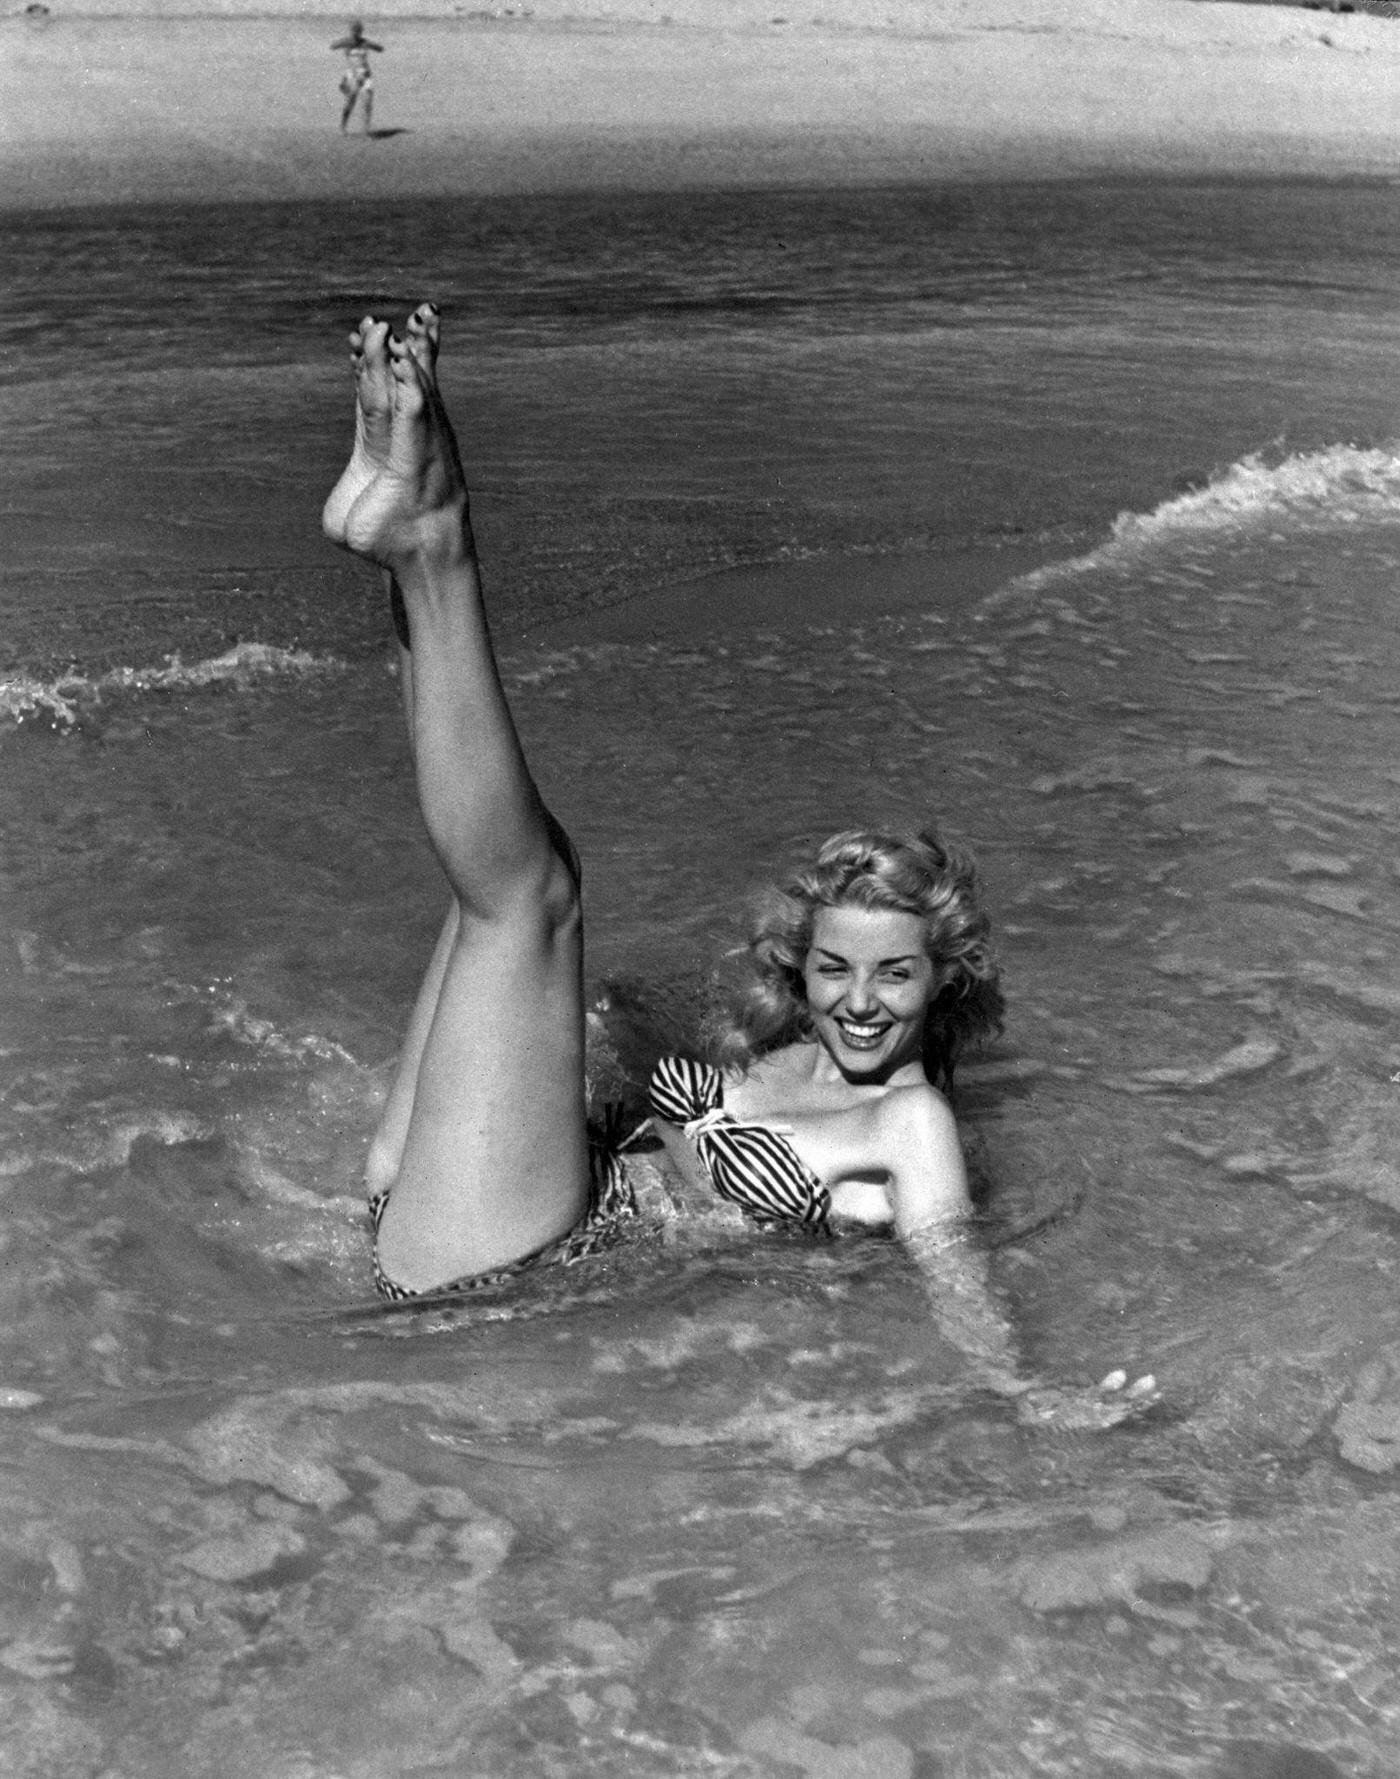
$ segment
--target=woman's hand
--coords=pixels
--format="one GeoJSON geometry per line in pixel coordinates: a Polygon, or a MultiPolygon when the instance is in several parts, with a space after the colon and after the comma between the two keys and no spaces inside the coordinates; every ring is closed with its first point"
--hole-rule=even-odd
{"type": "Polygon", "coordinates": [[[1154,1377],[1148,1373],[1131,1383],[1122,1369],[1109,1373],[1096,1388],[1069,1388],[1037,1384],[1027,1385],[1016,1393],[1017,1419],[1023,1425],[1041,1430],[1065,1432],[1107,1429],[1152,1407],[1162,1395],[1154,1377]]]}
{"type": "Polygon", "coordinates": [[[985,1252],[969,1239],[970,1230],[964,1221],[945,1218],[926,1221],[905,1234],[905,1247],[918,1268],[939,1332],[969,1360],[974,1375],[983,1386],[1015,1403],[1018,1421],[1026,1427],[1063,1432],[1104,1430],[1146,1410],[1161,1398],[1155,1378],[1148,1373],[1130,1384],[1125,1370],[1114,1370],[1095,1388],[1062,1387],[1027,1380],[1011,1323],[991,1282],[985,1252]]]}

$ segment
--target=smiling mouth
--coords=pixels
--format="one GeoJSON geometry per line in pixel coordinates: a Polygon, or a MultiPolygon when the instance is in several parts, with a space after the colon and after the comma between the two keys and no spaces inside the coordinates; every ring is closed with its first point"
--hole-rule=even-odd
{"type": "Polygon", "coordinates": [[[838,1020],[837,1024],[845,1042],[850,1047],[856,1049],[873,1049],[879,1045],[890,1028],[887,1024],[862,1024],[845,1020],[838,1020]]]}

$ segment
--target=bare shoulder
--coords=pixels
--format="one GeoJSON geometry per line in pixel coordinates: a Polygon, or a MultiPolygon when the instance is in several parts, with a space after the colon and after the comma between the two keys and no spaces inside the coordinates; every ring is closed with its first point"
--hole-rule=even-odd
{"type": "Polygon", "coordinates": [[[726,1082],[745,1080],[760,1083],[794,1078],[802,1072],[804,1060],[809,1063],[813,1048],[811,1044],[793,1043],[765,1053],[755,1058],[743,1069],[733,1068],[725,1071],[726,1082]]]}
{"type": "Polygon", "coordinates": [[[722,1075],[725,1107],[740,1117],[762,1118],[790,1111],[800,1097],[805,1075],[810,1074],[810,1046],[795,1044],[759,1057],[744,1070],[728,1069],[722,1075]]]}
{"type": "Polygon", "coordinates": [[[953,1116],[951,1106],[945,1094],[925,1078],[912,1081],[891,1083],[884,1091],[887,1098],[897,1103],[916,1104],[941,1111],[949,1117],[953,1116]]]}

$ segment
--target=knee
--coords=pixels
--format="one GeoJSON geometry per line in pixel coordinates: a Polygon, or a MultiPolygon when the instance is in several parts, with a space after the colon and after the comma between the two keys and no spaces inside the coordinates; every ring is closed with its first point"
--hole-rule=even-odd
{"type": "Polygon", "coordinates": [[[582,917],[581,877],[577,855],[567,837],[560,828],[559,833],[563,841],[563,850],[556,844],[544,885],[542,899],[547,915],[553,923],[561,928],[578,924],[582,917]]]}
{"type": "Polygon", "coordinates": [[[582,901],[579,883],[563,861],[555,854],[544,867],[536,880],[520,886],[520,893],[501,910],[509,925],[522,918],[527,928],[540,932],[546,940],[557,943],[580,935],[582,928],[582,901]]]}
{"type": "Polygon", "coordinates": [[[395,1183],[402,1156],[402,1138],[389,1135],[382,1126],[372,1139],[366,1156],[363,1178],[367,1197],[372,1200],[389,1192],[395,1183]]]}
{"type": "Polygon", "coordinates": [[[484,882],[471,880],[466,873],[448,874],[454,891],[453,950],[474,949],[488,933],[510,931],[520,936],[559,942],[579,933],[582,925],[582,899],[578,881],[558,855],[552,851],[518,869],[484,882]]]}

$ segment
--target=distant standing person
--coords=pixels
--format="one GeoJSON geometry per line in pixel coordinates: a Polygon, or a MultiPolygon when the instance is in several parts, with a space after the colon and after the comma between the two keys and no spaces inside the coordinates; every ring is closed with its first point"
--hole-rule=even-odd
{"type": "Polygon", "coordinates": [[[371,126],[374,84],[369,52],[382,52],[382,46],[365,37],[361,20],[350,20],[347,35],[335,41],[330,48],[345,52],[346,67],[339,84],[345,101],[340,122],[341,133],[345,133],[357,102],[363,94],[363,118],[365,134],[371,133],[371,126]]]}

